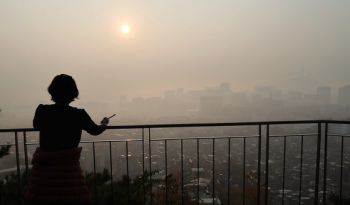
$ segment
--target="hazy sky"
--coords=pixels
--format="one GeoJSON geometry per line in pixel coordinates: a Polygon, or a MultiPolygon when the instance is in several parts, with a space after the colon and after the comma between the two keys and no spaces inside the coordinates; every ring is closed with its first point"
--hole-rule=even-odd
{"type": "Polygon", "coordinates": [[[61,0],[60,1],[0,1],[0,106],[26,103],[49,99],[46,89],[55,75],[63,73],[72,75],[76,80],[81,93],[80,98],[87,101],[98,100],[104,102],[116,102],[120,95],[137,96],[163,96],[163,90],[181,88],[188,90],[201,89],[206,86],[216,86],[223,82],[229,82],[233,91],[251,89],[256,85],[268,84],[279,85],[293,78],[301,76],[301,65],[305,68],[305,73],[320,84],[336,87],[350,84],[350,1],[307,1],[303,0],[283,1],[275,1],[247,0],[243,1],[205,0],[177,1],[146,0],[120,1],[61,0]],[[131,29],[126,35],[121,30],[122,25],[128,25],[131,29]]]}

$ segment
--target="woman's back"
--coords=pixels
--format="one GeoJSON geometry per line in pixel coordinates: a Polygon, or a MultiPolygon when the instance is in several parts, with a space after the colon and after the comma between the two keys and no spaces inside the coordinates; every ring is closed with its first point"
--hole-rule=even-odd
{"type": "Polygon", "coordinates": [[[91,119],[84,109],[79,109],[65,105],[52,104],[54,105],[39,105],[36,111],[35,116],[33,121],[33,125],[36,130],[40,131],[40,148],[45,151],[50,152],[59,151],[78,147],[81,137],[82,130],[85,130],[89,133],[93,135],[98,135],[102,133],[105,129],[104,127],[96,125],[91,119]]]}

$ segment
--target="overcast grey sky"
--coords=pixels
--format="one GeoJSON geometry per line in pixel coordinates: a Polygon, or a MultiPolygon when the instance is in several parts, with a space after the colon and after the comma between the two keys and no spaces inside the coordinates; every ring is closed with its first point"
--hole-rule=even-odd
{"type": "Polygon", "coordinates": [[[303,0],[283,1],[264,1],[256,0],[226,1],[202,0],[180,1],[143,0],[122,1],[63,0],[51,1],[0,1],[0,105],[18,104],[49,99],[46,89],[55,75],[63,73],[72,75],[76,80],[81,93],[80,98],[87,101],[94,100],[109,102],[117,101],[120,95],[137,96],[162,96],[163,90],[181,88],[186,90],[201,89],[206,86],[216,86],[223,82],[229,82],[233,91],[252,89],[255,85],[268,84],[278,85],[301,75],[301,66],[304,65],[305,73],[320,84],[336,87],[350,84],[350,1],[307,1],[303,0]],[[130,31],[126,34],[121,31],[122,25],[130,26],[130,31]]]}

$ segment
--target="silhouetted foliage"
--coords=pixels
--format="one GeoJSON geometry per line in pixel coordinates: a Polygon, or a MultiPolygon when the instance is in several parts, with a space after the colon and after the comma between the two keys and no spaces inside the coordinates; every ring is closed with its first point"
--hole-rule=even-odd
{"type": "Polygon", "coordinates": [[[332,192],[328,197],[327,197],[329,201],[330,201],[336,205],[349,205],[350,203],[350,197],[343,197],[345,196],[340,197],[340,195],[337,195],[332,192]]]}
{"type": "Polygon", "coordinates": [[[2,205],[3,204],[10,205],[17,205],[19,204],[19,200],[25,201],[24,196],[25,193],[27,189],[26,183],[27,181],[27,177],[25,172],[20,175],[20,186],[21,196],[19,196],[18,181],[18,175],[14,173],[5,176],[5,181],[1,180],[0,183],[0,187],[1,193],[0,191],[2,205]]]}
{"type": "MultiPolygon", "coordinates": [[[[104,168],[104,172],[96,174],[96,193],[95,190],[95,180],[94,173],[85,172],[85,178],[92,198],[95,203],[96,200],[101,204],[128,204],[128,200],[130,204],[145,204],[149,205],[154,204],[166,204],[166,195],[168,204],[181,204],[182,198],[181,185],[178,180],[174,179],[172,174],[167,175],[164,179],[153,179],[150,181],[149,177],[159,173],[156,169],[150,173],[146,170],[143,175],[137,176],[133,179],[124,174],[121,180],[113,181],[113,195],[112,193],[112,189],[110,181],[110,171],[104,168]],[[166,193],[166,179],[168,182],[168,196],[166,193]],[[152,197],[152,204],[151,201],[151,195],[152,197]]],[[[197,204],[197,197],[191,198],[188,193],[189,191],[194,192],[194,190],[184,188],[184,204],[197,204]]]]}
{"type": "Polygon", "coordinates": [[[9,155],[9,151],[12,146],[13,145],[4,145],[6,146],[1,146],[0,151],[0,158],[5,157],[3,156],[9,155]]]}
{"type": "MultiPolygon", "coordinates": [[[[145,204],[149,205],[158,204],[165,204],[166,200],[166,180],[168,183],[168,204],[181,204],[182,200],[181,183],[170,174],[165,177],[165,179],[152,179],[150,184],[149,177],[159,173],[157,170],[150,173],[146,170],[142,176],[137,176],[133,179],[132,179],[126,175],[122,175],[122,179],[113,181],[113,192],[112,192],[110,171],[108,169],[104,169],[102,173],[96,173],[96,185],[95,182],[95,176],[93,172],[85,172],[84,175],[90,194],[94,203],[99,202],[96,204],[128,204],[128,199],[130,204],[145,204]],[[150,199],[152,195],[152,204],[150,199]],[[152,187],[153,189],[152,194],[151,193],[152,187]]],[[[11,205],[15,205],[19,204],[19,200],[25,201],[24,197],[27,190],[27,177],[26,172],[21,174],[20,181],[20,188],[21,196],[19,197],[18,181],[17,174],[13,173],[6,176],[4,181],[0,181],[1,199],[2,204],[11,205]]],[[[195,192],[192,187],[188,189],[184,188],[184,194],[183,198],[184,204],[192,205],[193,204],[197,204],[197,195],[190,197],[189,192],[195,192]]]]}
{"type": "MultiPolygon", "coordinates": [[[[245,182],[245,203],[248,204],[257,204],[257,200],[258,182],[258,173],[255,171],[251,171],[246,175],[245,182]]],[[[264,198],[265,192],[265,184],[261,184],[259,188],[260,188],[260,204],[263,205],[265,204],[264,198]]],[[[243,199],[243,192],[238,195],[243,199]]],[[[272,204],[273,203],[269,200],[268,204],[272,204]]]]}

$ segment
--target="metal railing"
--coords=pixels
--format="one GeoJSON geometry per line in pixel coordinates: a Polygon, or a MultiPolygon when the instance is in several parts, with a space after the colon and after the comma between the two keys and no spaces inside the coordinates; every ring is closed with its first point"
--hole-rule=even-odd
{"type": "MultiPolygon", "coordinates": [[[[265,198],[263,204],[268,204],[269,196],[269,171],[270,139],[276,137],[284,138],[283,147],[283,183],[282,204],[284,204],[285,194],[285,178],[286,156],[286,150],[287,138],[293,136],[301,136],[300,168],[299,205],[301,201],[303,154],[303,145],[305,137],[313,136],[317,136],[316,166],[314,198],[314,204],[324,204],[327,198],[326,188],[328,136],[341,137],[340,196],[342,200],[343,166],[344,138],[350,135],[334,134],[329,133],[329,124],[345,124],[349,125],[350,121],[318,120],[307,120],[305,121],[279,121],[257,122],[221,123],[178,124],[139,125],[115,126],[109,126],[107,130],[136,129],[142,129],[142,139],[130,140],[110,140],[88,141],[82,141],[79,143],[92,143],[93,147],[93,153],[94,173],[96,173],[95,150],[95,143],[100,143],[102,142],[109,143],[111,178],[111,188],[113,194],[113,178],[112,169],[113,165],[112,156],[112,143],[117,142],[124,142],[126,150],[127,176],[129,176],[128,152],[129,142],[136,141],[142,142],[142,171],[145,172],[145,143],[148,142],[149,156],[149,164],[150,172],[152,171],[151,146],[151,141],[163,141],[165,145],[165,176],[168,176],[167,147],[167,142],[177,140],[181,142],[181,161],[182,181],[183,182],[184,161],[183,140],[195,140],[197,145],[196,149],[197,153],[197,176],[199,184],[199,141],[203,139],[211,139],[213,147],[213,173],[212,177],[213,187],[213,195],[215,190],[214,182],[215,180],[215,141],[219,139],[228,139],[228,176],[227,180],[228,184],[228,202],[230,202],[230,191],[231,143],[231,139],[243,139],[243,204],[245,204],[245,191],[246,181],[244,180],[246,163],[246,138],[253,138],[258,139],[258,166],[257,193],[256,204],[261,204],[261,198],[265,198]],[[160,139],[152,139],[151,134],[151,129],[162,128],[186,128],[190,127],[194,128],[205,127],[219,127],[252,126],[258,126],[258,135],[246,136],[231,136],[209,137],[174,138],[160,139]],[[289,135],[270,135],[270,125],[287,125],[289,124],[315,124],[317,127],[317,133],[288,134],[289,135]],[[264,196],[262,196],[260,188],[261,184],[262,142],[263,134],[266,141],[265,156],[266,167],[265,171],[264,196]],[[323,179],[320,177],[321,143],[324,147],[323,172],[323,179]],[[323,182],[323,195],[319,196],[320,190],[320,181],[323,182]],[[264,135],[262,132],[262,126],[265,126],[266,132],[264,135]],[[148,132],[149,138],[145,140],[145,132],[148,132]],[[323,137],[325,142],[321,142],[323,137]]],[[[36,131],[31,128],[26,128],[22,129],[0,129],[0,133],[14,133],[16,143],[0,145],[15,145],[18,182],[20,181],[19,143],[18,138],[18,133],[23,132],[25,161],[27,180],[29,180],[27,148],[28,145],[33,145],[39,143],[27,143],[27,138],[26,133],[36,131]]],[[[95,180],[95,198],[97,202],[96,174],[94,174],[95,180]]],[[[18,183],[18,192],[19,196],[25,193],[21,193],[20,183],[18,183]]],[[[166,179],[166,203],[168,198],[168,188],[166,179]]],[[[182,183],[182,203],[184,194],[183,192],[184,188],[182,183]]],[[[197,194],[199,200],[199,187],[198,185],[197,194]]],[[[143,185],[146,183],[143,177],[143,185]]],[[[152,193],[150,199],[152,205],[152,193]]],[[[128,188],[128,198],[129,196],[129,185],[128,188]]],[[[22,204],[21,199],[18,203],[22,204]]]]}

